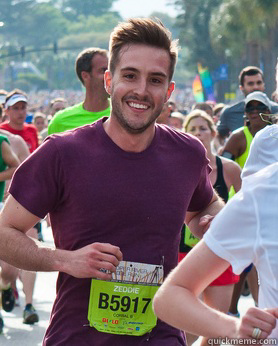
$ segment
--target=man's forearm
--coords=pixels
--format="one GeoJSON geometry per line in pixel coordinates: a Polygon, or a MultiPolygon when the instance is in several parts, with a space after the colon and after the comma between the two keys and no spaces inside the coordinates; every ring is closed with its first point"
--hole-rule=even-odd
{"type": "Polygon", "coordinates": [[[201,239],[208,228],[214,216],[223,208],[225,204],[224,201],[215,193],[214,197],[213,199],[209,205],[203,210],[198,213],[195,214],[190,220],[186,220],[186,222],[191,231],[194,235],[200,239],[201,239]]]}
{"type": "Polygon", "coordinates": [[[59,270],[57,258],[61,256],[55,249],[46,246],[40,242],[30,237],[18,230],[8,227],[3,227],[2,228],[0,224],[1,229],[0,256],[2,260],[18,268],[31,271],[54,271],[59,270]]]}

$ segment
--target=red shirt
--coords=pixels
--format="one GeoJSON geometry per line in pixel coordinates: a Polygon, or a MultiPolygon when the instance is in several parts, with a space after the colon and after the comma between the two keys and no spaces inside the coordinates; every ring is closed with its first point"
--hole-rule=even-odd
{"type": "Polygon", "coordinates": [[[39,146],[38,139],[37,130],[35,126],[33,125],[24,123],[24,126],[22,130],[17,130],[11,127],[8,122],[3,122],[5,123],[0,124],[0,128],[10,132],[16,135],[18,135],[22,137],[27,144],[30,152],[31,153],[39,146]]]}

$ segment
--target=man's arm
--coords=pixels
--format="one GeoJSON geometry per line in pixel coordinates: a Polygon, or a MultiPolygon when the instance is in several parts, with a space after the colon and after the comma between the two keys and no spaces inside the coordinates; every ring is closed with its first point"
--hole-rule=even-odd
{"type": "Polygon", "coordinates": [[[16,267],[27,270],[34,271],[60,271],[79,278],[89,278],[93,277],[105,280],[111,279],[112,273],[103,273],[100,269],[106,269],[111,272],[115,272],[117,266],[122,258],[122,254],[119,248],[110,244],[102,243],[94,243],[74,251],[70,251],[50,248],[24,234],[35,225],[41,219],[31,213],[20,204],[10,195],[0,215],[0,253],[1,259],[16,267]]]}
{"type": "Polygon", "coordinates": [[[187,212],[186,215],[185,222],[188,226],[193,234],[200,239],[204,236],[203,235],[208,228],[210,223],[216,214],[222,209],[224,205],[224,201],[217,195],[215,191],[214,192],[212,198],[210,202],[207,206],[207,207],[200,211],[194,212],[187,212]]]}
{"type": "Polygon", "coordinates": [[[22,162],[30,155],[30,153],[29,149],[26,143],[23,139],[23,138],[17,135],[15,135],[13,141],[11,141],[11,145],[13,149],[16,153],[21,163],[22,162]]]}

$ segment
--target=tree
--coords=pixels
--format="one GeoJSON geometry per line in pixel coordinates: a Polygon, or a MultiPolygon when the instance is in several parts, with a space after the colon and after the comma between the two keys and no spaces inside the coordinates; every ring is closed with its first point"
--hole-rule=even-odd
{"type": "Polygon", "coordinates": [[[77,0],[63,0],[62,2],[61,0],[62,10],[64,11],[68,11],[69,9],[77,16],[82,15],[86,17],[91,16],[89,15],[100,16],[106,14],[111,8],[115,0],[81,0],[83,1],[77,0]]]}
{"type": "Polygon", "coordinates": [[[23,13],[31,13],[31,9],[35,2],[34,0],[20,0],[14,1],[0,0],[0,5],[1,21],[5,24],[1,29],[1,35],[2,33],[9,42],[14,39],[20,31],[22,23],[21,22],[21,18],[23,13]]]}
{"type": "Polygon", "coordinates": [[[58,9],[49,4],[45,3],[36,3],[32,8],[32,12],[26,13],[22,16],[22,21],[18,24],[21,26],[19,32],[18,30],[17,36],[20,40],[21,44],[29,46],[38,47],[49,45],[58,40],[66,34],[68,30],[68,22],[62,15],[58,9]]]}
{"type": "Polygon", "coordinates": [[[278,4],[276,0],[241,0],[237,1],[229,0],[225,0],[221,5],[214,13],[211,20],[210,33],[214,48],[219,52],[227,49],[232,61],[237,61],[241,60],[240,68],[246,65],[253,65],[260,66],[263,62],[265,75],[267,92],[270,93],[274,88],[274,79],[273,74],[278,46],[276,39],[278,32],[278,4]]]}

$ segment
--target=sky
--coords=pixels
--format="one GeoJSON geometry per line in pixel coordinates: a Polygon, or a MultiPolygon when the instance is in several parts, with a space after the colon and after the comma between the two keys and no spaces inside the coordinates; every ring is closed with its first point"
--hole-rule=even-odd
{"type": "Polygon", "coordinates": [[[173,5],[167,6],[171,0],[116,0],[113,5],[113,10],[118,11],[124,19],[131,17],[135,17],[139,16],[144,17],[148,17],[151,13],[155,11],[166,13],[174,17],[178,14],[173,5]]]}

